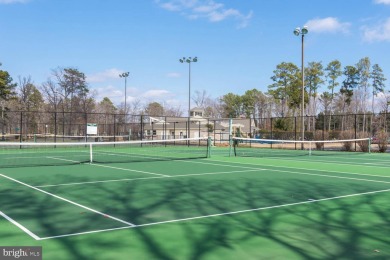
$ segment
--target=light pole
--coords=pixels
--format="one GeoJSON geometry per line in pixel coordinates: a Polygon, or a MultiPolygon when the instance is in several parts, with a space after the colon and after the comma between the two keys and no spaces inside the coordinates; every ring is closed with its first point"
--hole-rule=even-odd
{"type": "MultiPolygon", "coordinates": [[[[305,25],[302,29],[298,27],[294,30],[294,34],[297,36],[301,35],[302,42],[301,47],[301,65],[302,85],[302,93],[301,100],[302,98],[301,109],[301,141],[304,141],[305,132],[304,125],[304,97],[305,89],[304,91],[305,86],[304,79],[304,36],[308,33],[308,29],[305,25]]],[[[304,145],[302,142],[301,146],[302,150],[304,149],[304,145]]]]}
{"type": "Polygon", "coordinates": [[[127,79],[129,75],[129,72],[125,72],[119,75],[120,78],[125,78],[125,106],[124,110],[125,112],[125,116],[126,118],[127,108],[127,101],[126,103],[127,99],[127,79]]]}
{"type": "Polygon", "coordinates": [[[185,62],[189,64],[189,87],[188,104],[188,125],[187,129],[188,133],[187,134],[187,138],[190,138],[190,114],[191,92],[191,63],[193,62],[197,62],[198,60],[198,58],[196,57],[193,58],[189,57],[188,58],[184,57],[181,59],[178,60],[182,63],[186,63],[185,62]]]}

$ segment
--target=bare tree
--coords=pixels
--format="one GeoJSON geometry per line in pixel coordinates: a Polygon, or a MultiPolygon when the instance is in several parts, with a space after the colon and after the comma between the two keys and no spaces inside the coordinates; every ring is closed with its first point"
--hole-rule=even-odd
{"type": "Polygon", "coordinates": [[[216,98],[218,99],[208,99],[206,105],[205,109],[204,114],[205,117],[216,118],[222,118],[222,117],[224,110],[223,103],[222,103],[220,98],[216,98]]]}
{"type": "Polygon", "coordinates": [[[49,109],[54,111],[56,112],[59,108],[63,101],[63,96],[62,96],[60,87],[54,82],[49,78],[46,82],[42,83],[41,87],[40,88],[44,97],[44,99],[48,102],[49,106],[49,109]]]}
{"type": "Polygon", "coordinates": [[[141,99],[138,98],[133,100],[129,103],[131,104],[128,104],[129,108],[127,109],[129,109],[128,113],[131,114],[140,114],[142,109],[142,103],[141,99]]]}
{"type": "Polygon", "coordinates": [[[211,99],[209,94],[208,94],[206,90],[204,90],[201,92],[197,90],[195,91],[195,95],[192,99],[195,103],[197,107],[201,108],[205,108],[206,107],[209,100],[211,99]]]}
{"type": "Polygon", "coordinates": [[[26,78],[27,77],[23,77],[23,78],[19,76],[19,81],[17,94],[19,101],[20,105],[20,109],[23,110],[28,111],[33,110],[37,111],[42,107],[43,103],[43,98],[41,93],[38,89],[33,83],[30,76],[26,78]]]}
{"type": "Polygon", "coordinates": [[[171,106],[167,104],[164,104],[164,115],[166,116],[179,117],[183,116],[183,111],[181,107],[180,106],[178,107],[171,106]]]}
{"type": "Polygon", "coordinates": [[[379,102],[379,107],[380,111],[382,111],[386,113],[389,113],[390,111],[390,91],[386,92],[388,93],[382,93],[381,98],[380,97],[378,104],[379,102]]]}

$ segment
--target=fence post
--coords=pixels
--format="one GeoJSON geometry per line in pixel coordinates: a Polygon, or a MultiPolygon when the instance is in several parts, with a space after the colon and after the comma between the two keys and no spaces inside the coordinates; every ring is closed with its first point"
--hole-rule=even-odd
{"type": "Polygon", "coordinates": [[[143,139],[144,130],[143,123],[143,115],[141,115],[140,118],[141,129],[141,133],[140,138],[141,136],[141,142],[143,139]]]}
{"type": "Polygon", "coordinates": [[[151,123],[152,129],[151,133],[152,131],[151,135],[152,133],[152,138],[150,139],[154,140],[154,122],[152,121],[151,123]]]}
{"type": "Polygon", "coordinates": [[[188,130],[187,128],[188,133],[187,138],[190,138],[191,134],[191,131],[190,133],[191,129],[190,127],[191,119],[190,115],[188,115],[188,130]]]}
{"type": "Polygon", "coordinates": [[[216,120],[214,120],[214,126],[213,130],[214,138],[214,147],[216,144],[216,120]]]}
{"type": "MultiPolygon", "coordinates": [[[[210,136],[210,126],[211,128],[210,124],[210,120],[208,117],[207,122],[207,135],[208,139],[210,136]]],[[[213,127],[214,129],[214,126],[213,127]]]]}
{"type": "MultiPolygon", "coordinates": [[[[357,136],[357,114],[355,114],[354,118],[355,116],[355,137],[354,137],[356,140],[357,136]]],[[[356,144],[357,144],[355,141],[355,153],[357,149],[356,148],[356,144]]]]}
{"type": "MultiPolygon", "coordinates": [[[[174,122],[173,136],[173,139],[176,139],[176,122],[174,122]]],[[[175,146],[175,141],[174,144],[175,146]]]]}
{"type": "MultiPolygon", "coordinates": [[[[269,139],[273,139],[273,119],[271,116],[270,123],[271,123],[270,128],[270,133],[271,137],[270,135],[271,138],[269,139]]],[[[273,143],[271,141],[271,150],[272,148],[273,143]]]]}
{"type": "MultiPolygon", "coordinates": [[[[201,123],[202,122],[198,121],[199,125],[198,136],[199,139],[201,136],[201,123]]],[[[199,147],[200,145],[200,138],[199,140],[199,147]]]]}
{"type": "Polygon", "coordinates": [[[19,140],[20,138],[20,143],[22,143],[22,138],[23,134],[22,136],[23,128],[23,112],[20,112],[20,127],[19,129],[20,133],[19,140]]]}
{"type": "Polygon", "coordinates": [[[57,112],[54,112],[54,122],[55,126],[54,133],[54,141],[56,144],[57,134],[57,112]]]}
{"type": "MultiPolygon", "coordinates": [[[[294,128],[295,136],[295,140],[296,142],[297,138],[297,118],[295,115],[294,120],[294,128]]],[[[295,150],[297,150],[297,143],[295,142],[295,146],[295,150]]]]}
{"type": "Polygon", "coordinates": [[[114,134],[113,132],[114,136],[114,143],[116,139],[116,114],[113,115],[113,122],[114,120],[113,124],[114,128],[114,134]]]}
{"type": "Polygon", "coordinates": [[[164,119],[164,128],[163,126],[164,129],[163,130],[164,132],[163,137],[164,135],[163,139],[165,140],[169,139],[167,137],[167,116],[165,116],[164,119]]]}
{"type": "Polygon", "coordinates": [[[88,142],[88,136],[87,129],[88,119],[88,115],[89,114],[85,113],[85,126],[84,124],[85,131],[84,129],[85,133],[84,131],[85,138],[85,142],[88,142]]]}
{"type": "MultiPolygon", "coordinates": [[[[186,121],[186,125],[187,135],[186,137],[188,140],[189,136],[189,125],[190,121],[188,121],[190,120],[186,121]]],[[[191,141],[187,140],[187,146],[190,146],[190,142],[191,141]]],[[[188,118],[189,120],[189,117],[188,118]]]]}
{"type": "Polygon", "coordinates": [[[62,129],[63,143],[65,140],[64,141],[65,131],[65,113],[64,110],[62,114],[63,114],[62,121],[62,129]]]}
{"type": "Polygon", "coordinates": [[[254,135],[252,133],[252,127],[251,126],[252,118],[249,118],[249,124],[250,136],[251,134],[250,138],[254,138],[254,135]]]}

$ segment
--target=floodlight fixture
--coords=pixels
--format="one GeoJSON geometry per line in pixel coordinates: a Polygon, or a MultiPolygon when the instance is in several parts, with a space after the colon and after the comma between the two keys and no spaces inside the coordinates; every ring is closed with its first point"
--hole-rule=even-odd
{"type": "Polygon", "coordinates": [[[308,33],[308,27],[306,26],[304,26],[301,31],[301,35],[302,34],[304,35],[308,33]]]}
{"type": "Polygon", "coordinates": [[[129,72],[125,72],[121,74],[118,76],[122,78],[127,78],[129,76],[129,72]]]}

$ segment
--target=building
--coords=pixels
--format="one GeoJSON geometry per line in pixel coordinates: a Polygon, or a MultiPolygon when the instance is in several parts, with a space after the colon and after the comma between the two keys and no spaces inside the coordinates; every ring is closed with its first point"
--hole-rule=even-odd
{"type": "MultiPolygon", "coordinates": [[[[204,117],[204,109],[196,107],[190,110],[190,120],[186,117],[149,117],[149,123],[145,124],[143,128],[144,139],[154,140],[171,139],[178,139],[187,138],[188,123],[190,122],[189,128],[190,138],[207,137],[211,136],[214,140],[214,142],[219,141],[221,142],[229,140],[229,119],[211,119],[204,117]]],[[[234,119],[232,125],[232,133],[234,134],[238,132],[243,136],[247,136],[252,130],[254,126],[250,126],[250,120],[246,119],[242,120],[238,119],[234,119]]]]}

